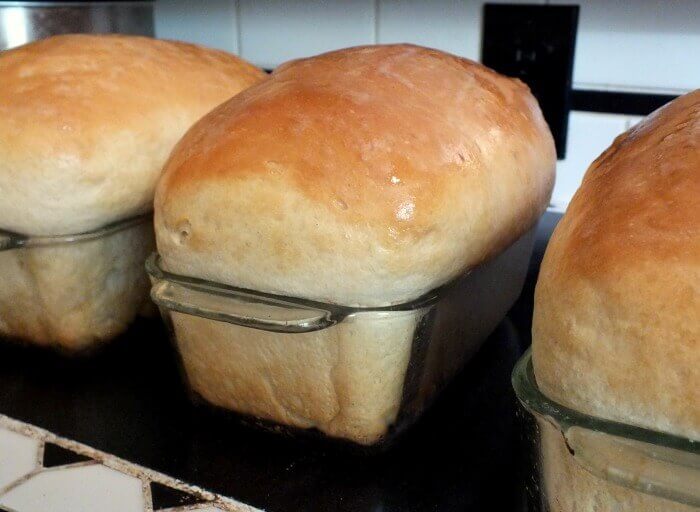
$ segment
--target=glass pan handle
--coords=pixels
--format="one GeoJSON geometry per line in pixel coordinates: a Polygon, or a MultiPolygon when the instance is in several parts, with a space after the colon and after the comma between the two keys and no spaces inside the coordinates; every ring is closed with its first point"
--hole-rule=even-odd
{"type": "Polygon", "coordinates": [[[564,433],[567,443],[574,453],[575,460],[585,469],[599,477],[639,491],[693,506],[700,506],[700,453],[692,453],[612,435],[579,427],[571,427],[564,433]]]}
{"type": "Polygon", "coordinates": [[[15,234],[3,231],[0,231],[0,252],[15,249],[23,246],[26,238],[19,236],[15,234]]]}
{"type": "Polygon", "coordinates": [[[335,325],[338,321],[331,311],[316,309],[274,299],[267,299],[243,293],[227,294],[215,293],[209,290],[165,280],[155,281],[151,291],[151,298],[159,307],[178,312],[256,329],[285,333],[300,333],[316,331],[335,325]]]}

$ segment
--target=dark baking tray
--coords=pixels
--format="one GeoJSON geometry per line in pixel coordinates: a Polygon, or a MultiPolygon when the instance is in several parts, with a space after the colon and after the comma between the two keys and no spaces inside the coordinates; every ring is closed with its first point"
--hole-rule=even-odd
{"type": "Polygon", "coordinates": [[[559,216],[548,214],[543,220],[535,250],[535,259],[522,297],[484,346],[420,421],[389,451],[369,457],[338,450],[327,444],[283,438],[219,418],[206,409],[191,406],[178,373],[175,357],[160,322],[143,320],[121,338],[90,358],[67,359],[43,350],[0,343],[0,413],[25,421],[123,458],[268,511],[446,511],[523,510],[524,498],[520,466],[522,449],[516,428],[515,401],[510,385],[510,371],[529,341],[529,321],[536,270],[546,241],[559,216]]]}

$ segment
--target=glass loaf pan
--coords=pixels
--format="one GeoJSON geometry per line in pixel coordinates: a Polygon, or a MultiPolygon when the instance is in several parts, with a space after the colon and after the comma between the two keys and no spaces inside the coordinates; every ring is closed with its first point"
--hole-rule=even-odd
{"type": "Polygon", "coordinates": [[[531,500],[530,510],[554,512],[568,512],[593,510],[623,512],[687,512],[700,510],[700,442],[660,432],[590,416],[568,408],[551,400],[539,390],[535,377],[529,350],[515,366],[512,381],[516,394],[523,408],[522,412],[525,435],[530,446],[532,478],[528,480],[528,493],[531,500]]]}
{"type": "Polygon", "coordinates": [[[0,230],[0,337],[51,347],[71,354],[85,351],[123,332],[140,309],[144,307],[148,297],[148,280],[143,268],[143,263],[154,247],[152,216],[148,214],[119,221],[93,231],[72,235],[34,237],[0,230]]]}
{"type": "Polygon", "coordinates": [[[499,255],[451,283],[416,300],[388,307],[354,308],[262,293],[164,272],[157,254],[148,259],[147,269],[152,281],[151,297],[160,309],[179,353],[186,380],[195,398],[277,431],[311,432],[365,446],[383,446],[420,416],[439,390],[450,380],[500,322],[519,295],[525,279],[534,241],[535,227],[499,255]]]}

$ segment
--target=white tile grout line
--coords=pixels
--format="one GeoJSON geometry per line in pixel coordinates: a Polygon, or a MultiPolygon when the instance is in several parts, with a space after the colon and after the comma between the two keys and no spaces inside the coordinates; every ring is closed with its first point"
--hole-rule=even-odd
{"type": "Polygon", "coordinates": [[[12,481],[0,489],[0,497],[11,491],[13,489],[22,484],[41,472],[41,468],[36,468],[28,473],[23,475],[16,479],[12,481]]]}
{"type": "Polygon", "coordinates": [[[55,471],[60,470],[76,468],[87,466],[95,465],[99,465],[101,463],[96,460],[86,460],[88,461],[83,461],[60,465],[48,467],[39,467],[37,473],[46,473],[55,471]]]}
{"type": "Polygon", "coordinates": [[[196,512],[200,510],[204,509],[208,507],[217,506],[207,503],[201,503],[203,504],[198,504],[182,506],[168,508],[164,509],[160,509],[159,512],[196,512]]]}
{"type": "Polygon", "coordinates": [[[151,489],[150,482],[146,481],[147,480],[142,480],[142,489],[144,504],[144,512],[153,512],[152,494],[151,489]]]}
{"type": "Polygon", "coordinates": [[[242,32],[241,34],[242,24],[241,15],[242,11],[241,4],[240,0],[235,0],[234,8],[235,12],[236,46],[236,54],[242,57],[242,32]]]}
{"type": "Polygon", "coordinates": [[[379,4],[380,0],[373,0],[373,32],[374,44],[379,44],[380,38],[380,6],[379,4]]]}
{"type": "Polygon", "coordinates": [[[12,481],[0,489],[0,497],[1,497],[27,481],[40,474],[49,473],[61,470],[77,468],[96,465],[102,465],[106,466],[106,464],[102,464],[96,460],[90,460],[88,461],[83,461],[75,463],[49,467],[50,468],[39,467],[35,468],[29,472],[12,481]]]}
{"type": "Polygon", "coordinates": [[[40,468],[43,467],[43,463],[45,447],[45,443],[44,442],[40,442],[37,449],[37,455],[35,463],[36,463],[36,468],[40,468]]]}
{"type": "Polygon", "coordinates": [[[577,90],[592,91],[599,91],[623,93],[655,94],[668,95],[681,95],[691,91],[691,89],[667,87],[641,86],[596,82],[582,82],[574,81],[572,87],[577,90]]]}
{"type": "MultiPolygon", "coordinates": [[[[261,510],[224,496],[219,495],[177,479],[136,464],[78,442],[58,436],[42,428],[0,414],[0,426],[12,431],[43,442],[50,442],[79,454],[95,460],[107,467],[136,478],[147,484],[151,481],[175,488],[195,495],[204,500],[209,501],[208,505],[218,507],[227,512],[262,512],[261,510]]],[[[22,480],[27,479],[43,470],[39,468],[9,485],[14,487],[22,480]]],[[[6,487],[2,492],[6,492],[6,487]]]]}

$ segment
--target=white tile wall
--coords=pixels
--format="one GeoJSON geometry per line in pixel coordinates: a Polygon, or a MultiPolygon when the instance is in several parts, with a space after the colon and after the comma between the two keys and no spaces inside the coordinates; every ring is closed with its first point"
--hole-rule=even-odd
{"type": "MultiPolygon", "coordinates": [[[[238,53],[260,66],[273,67],[286,60],[346,46],[371,43],[412,42],[441,49],[471,58],[478,58],[480,54],[483,0],[436,0],[429,2],[413,0],[210,0],[197,2],[186,0],[157,0],[155,20],[157,36],[190,41],[238,53]]],[[[581,9],[574,70],[574,86],[581,88],[681,92],[700,87],[700,67],[696,61],[700,49],[700,0],[490,0],[502,3],[522,3],[581,4],[581,9]]]]}
{"type": "Polygon", "coordinates": [[[628,129],[640,122],[646,118],[643,116],[628,116],[628,123],[627,127],[628,129]]]}
{"type": "MultiPolygon", "coordinates": [[[[287,2],[280,0],[210,0],[206,2],[189,2],[185,0],[159,0],[156,4],[156,31],[158,36],[184,39],[236,52],[259,66],[271,68],[288,59],[311,55],[336,48],[371,43],[411,42],[441,49],[475,59],[480,55],[483,0],[436,0],[429,2],[414,0],[298,0],[287,2]]],[[[574,71],[575,88],[584,88],[645,91],[678,92],[700,87],[700,0],[511,0],[518,3],[581,4],[581,10],[574,71]]],[[[570,116],[567,158],[559,163],[554,201],[561,204],[568,202],[588,165],[611,143],[615,136],[639,120],[639,117],[575,112],[570,116]]]]}
{"type": "MultiPolygon", "coordinates": [[[[481,49],[481,39],[482,17],[484,1],[444,0],[436,0],[429,2],[417,0],[378,0],[377,42],[382,43],[408,42],[439,49],[476,60],[480,59],[481,49]]],[[[517,3],[544,4],[546,0],[488,0],[492,3],[517,3]]]]}
{"type": "Polygon", "coordinates": [[[373,0],[315,0],[295,1],[273,0],[240,0],[240,55],[262,67],[271,68],[287,60],[316,54],[334,49],[365,44],[372,44],[375,40],[375,4],[373,0]]]}
{"type": "Polygon", "coordinates": [[[590,164],[611,144],[615,137],[625,131],[629,126],[630,118],[624,115],[604,114],[572,111],[569,117],[567,151],[566,158],[558,162],[556,183],[551,203],[558,209],[564,209],[580,184],[584,174],[590,164]]]}
{"type": "Polygon", "coordinates": [[[552,4],[566,4],[577,3],[581,4],[574,68],[574,83],[576,87],[643,90],[656,89],[673,92],[696,89],[700,87],[700,0],[635,0],[631,1],[615,0],[550,0],[552,4]]]}
{"type": "Polygon", "coordinates": [[[238,53],[237,11],[236,1],[231,0],[210,0],[202,1],[180,0],[157,0],[155,4],[155,32],[157,38],[181,40],[231,52],[238,53]]]}
{"type": "Polygon", "coordinates": [[[474,59],[478,58],[480,53],[480,36],[481,17],[478,3],[455,0],[437,0],[431,3],[419,0],[378,0],[377,43],[390,43],[409,42],[442,50],[474,59]]]}

